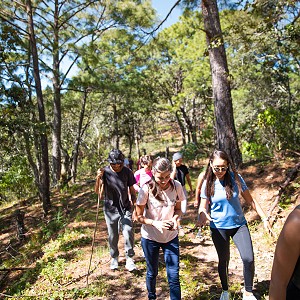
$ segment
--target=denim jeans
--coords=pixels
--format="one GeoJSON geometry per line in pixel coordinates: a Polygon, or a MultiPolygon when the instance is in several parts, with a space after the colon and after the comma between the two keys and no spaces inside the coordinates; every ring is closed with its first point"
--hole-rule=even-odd
{"type": "Polygon", "coordinates": [[[181,291],[179,277],[179,243],[178,236],[167,243],[161,243],[151,240],[143,238],[141,239],[141,243],[145,257],[147,266],[146,280],[146,284],[148,292],[148,299],[156,299],[156,278],[158,274],[159,256],[159,251],[162,247],[165,262],[170,292],[170,300],[177,300],[181,299],[181,291]]]}

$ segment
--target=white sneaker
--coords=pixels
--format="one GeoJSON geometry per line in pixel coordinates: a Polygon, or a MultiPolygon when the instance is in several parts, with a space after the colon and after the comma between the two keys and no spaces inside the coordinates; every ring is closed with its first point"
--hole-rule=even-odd
{"type": "Polygon", "coordinates": [[[136,266],[133,259],[130,257],[129,256],[126,260],[126,263],[125,268],[130,272],[136,269],[136,266]]]}
{"type": "Polygon", "coordinates": [[[222,292],[221,296],[219,300],[229,300],[230,298],[229,297],[230,295],[228,291],[222,291],[222,292]]]}
{"type": "Polygon", "coordinates": [[[111,259],[110,268],[112,270],[118,269],[118,257],[114,258],[111,259]]]}
{"type": "Polygon", "coordinates": [[[249,293],[247,296],[244,290],[243,296],[243,300],[257,300],[257,298],[252,294],[254,293],[249,293]]]}

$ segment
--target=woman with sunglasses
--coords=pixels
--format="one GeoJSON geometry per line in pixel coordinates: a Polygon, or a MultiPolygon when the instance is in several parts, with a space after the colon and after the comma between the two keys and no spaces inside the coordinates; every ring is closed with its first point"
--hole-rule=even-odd
{"type": "Polygon", "coordinates": [[[254,300],[256,299],[252,292],[253,287],[254,267],[254,259],[253,248],[249,230],[247,224],[242,208],[239,196],[240,195],[245,199],[246,203],[256,210],[256,211],[263,221],[266,229],[272,233],[268,218],[257,201],[253,199],[245,182],[235,169],[228,155],[223,150],[215,150],[210,157],[201,189],[201,200],[198,213],[198,225],[204,226],[209,219],[212,238],[214,244],[219,258],[218,271],[222,286],[222,292],[220,300],[229,300],[228,283],[228,268],[230,256],[230,239],[231,237],[239,251],[243,263],[244,285],[243,300],[254,300]]]}
{"type": "Polygon", "coordinates": [[[182,186],[178,181],[170,179],[172,168],[170,161],[166,158],[158,158],[154,160],[152,170],[152,179],[141,187],[138,196],[136,208],[136,212],[138,221],[143,224],[141,228],[141,243],[146,261],[147,267],[146,280],[146,284],[148,292],[148,299],[156,299],[156,278],[158,274],[159,260],[159,252],[161,247],[163,252],[165,261],[171,300],[177,300],[181,299],[181,292],[179,278],[179,258],[178,219],[181,214],[181,201],[185,200],[185,197],[182,186]]]}

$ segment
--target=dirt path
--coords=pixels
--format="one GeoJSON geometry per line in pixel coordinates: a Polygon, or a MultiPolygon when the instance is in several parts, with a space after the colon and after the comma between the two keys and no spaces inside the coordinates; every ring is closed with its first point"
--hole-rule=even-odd
{"type": "MultiPolygon", "coordinates": [[[[93,286],[96,295],[80,299],[126,300],[147,299],[145,280],[146,269],[140,242],[140,224],[135,228],[136,252],[135,260],[138,268],[135,272],[131,273],[125,270],[125,258],[123,248],[123,236],[120,237],[120,269],[112,272],[109,267],[110,259],[107,249],[107,235],[105,222],[102,218],[98,225],[91,268],[92,272],[88,279],[89,286],[93,286]],[[105,295],[101,295],[101,288],[106,289],[105,295]]],[[[184,289],[182,300],[206,299],[215,300],[219,299],[221,288],[217,270],[217,255],[211,240],[208,227],[202,233],[204,237],[200,240],[196,236],[197,231],[192,229],[196,218],[196,212],[191,201],[182,223],[186,232],[185,236],[180,237],[181,265],[181,276],[184,289]]],[[[253,243],[255,258],[254,292],[258,299],[268,299],[268,289],[276,239],[270,238],[266,233],[256,213],[246,210],[246,217],[248,221],[253,243]]],[[[285,180],[288,170],[293,166],[293,162],[288,161],[284,163],[273,163],[266,165],[257,165],[244,168],[241,172],[252,194],[267,212],[281,183],[285,180]]],[[[69,214],[70,221],[67,227],[71,228],[89,228],[93,231],[95,224],[94,218],[88,221],[79,221],[77,215],[83,212],[96,212],[96,204],[91,199],[93,187],[93,183],[83,185],[81,189],[64,200],[68,205],[66,213],[69,214]]],[[[62,288],[73,289],[85,289],[87,285],[86,276],[91,255],[91,243],[89,242],[75,250],[82,251],[81,261],[69,259],[70,263],[65,271],[74,281],[62,288]]],[[[13,218],[13,213],[16,207],[1,209],[0,218],[1,234],[0,238],[1,248],[1,261],[5,261],[12,254],[5,250],[15,237],[15,226],[13,218]]],[[[236,292],[232,299],[241,299],[240,289],[243,283],[243,275],[242,264],[236,247],[231,244],[231,260],[229,266],[229,280],[231,290],[236,292]]],[[[35,201],[28,200],[18,206],[26,212],[25,224],[30,233],[37,231],[41,225],[42,211],[40,204],[35,201]]],[[[165,277],[164,271],[162,267],[157,282],[157,294],[159,300],[169,299],[168,287],[165,277]]],[[[290,204],[289,209],[283,211],[277,210],[274,226],[274,231],[279,232],[287,216],[294,206],[290,204]]],[[[2,282],[1,292],[5,292],[7,285],[17,279],[21,272],[11,272],[2,282]]],[[[33,251],[27,259],[29,264],[24,267],[33,267],[37,259],[41,257],[43,253],[33,251]]],[[[52,199],[54,205],[61,205],[61,195],[57,194],[52,199]]],[[[299,202],[299,192],[295,200],[299,202]]],[[[161,258],[161,264],[163,268],[163,259],[161,258]]],[[[72,255],[66,252],[65,256],[72,255]]]]}

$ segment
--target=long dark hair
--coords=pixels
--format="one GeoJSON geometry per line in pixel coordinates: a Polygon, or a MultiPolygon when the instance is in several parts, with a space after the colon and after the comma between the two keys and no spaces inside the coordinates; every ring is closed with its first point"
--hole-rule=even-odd
{"type": "MultiPolygon", "coordinates": [[[[167,158],[163,157],[157,157],[153,162],[152,169],[153,173],[160,172],[172,171],[172,165],[170,161],[167,158]]],[[[160,201],[164,201],[161,196],[160,189],[158,185],[154,179],[154,176],[152,176],[152,179],[148,182],[149,189],[155,198],[160,201]]],[[[172,180],[170,180],[170,183],[173,188],[174,186],[174,184],[172,180]]]]}
{"type": "Polygon", "coordinates": [[[216,178],[215,174],[214,174],[212,169],[211,164],[215,158],[219,158],[224,160],[228,163],[228,168],[224,176],[224,184],[226,193],[226,197],[228,200],[232,197],[233,193],[234,184],[237,183],[239,190],[240,188],[240,182],[238,176],[238,174],[230,158],[227,153],[223,150],[214,150],[209,159],[209,160],[204,177],[205,180],[206,178],[206,187],[205,192],[208,199],[210,199],[215,194],[214,185],[216,178]],[[230,173],[233,172],[234,176],[234,181],[230,173]]]}

